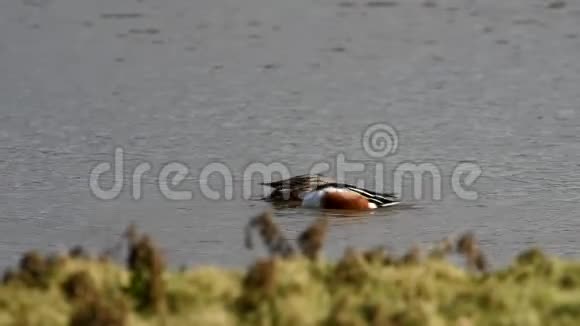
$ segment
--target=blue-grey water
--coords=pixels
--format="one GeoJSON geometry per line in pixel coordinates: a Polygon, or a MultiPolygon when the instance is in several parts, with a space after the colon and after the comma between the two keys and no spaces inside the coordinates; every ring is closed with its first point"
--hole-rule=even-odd
{"type": "MultiPolygon", "coordinates": [[[[384,166],[387,177],[402,163],[430,163],[442,171],[443,199],[413,198],[412,182],[405,178],[403,206],[350,217],[332,216],[325,250],[330,257],[339,255],[346,246],[363,247],[386,245],[400,251],[412,244],[432,241],[467,230],[474,230],[493,264],[503,265],[521,249],[538,245],[553,253],[580,257],[580,3],[569,0],[563,8],[549,8],[548,1],[456,1],[401,1],[377,2],[326,0],[216,0],[198,1],[176,0],[25,0],[0,2],[0,267],[15,264],[21,252],[32,248],[56,252],[78,243],[96,252],[115,243],[127,224],[133,221],[155,237],[172,264],[244,266],[264,250],[249,251],[243,248],[243,228],[249,218],[269,206],[265,202],[242,199],[242,184],[260,181],[244,178],[244,168],[255,162],[286,164],[294,175],[306,173],[315,162],[334,162],[339,154],[349,161],[384,166]],[[89,171],[100,162],[112,162],[116,146],[125,149],[125,186],[117,199],[99,200],[89,190],[89,171]],[[212,200],[202,197],[199,173],[208,164],[217,162],[228,165],[234,180],[234,200],[212,200]],[[398,151],[380,159],[365,154],[360,140],[366,126],[380,121],[398,130],[398,151]],[[166,163],[178,161],[191,170],[179,189],[193,189],[192,200],[172,201],[161,195],[155,175],[166,163]],[[468,189],[479,192],[478,200],[463,200],[449,188],[452,170],[463,161],[477,162],[484,174],[468,189]],[[128,180],[134,167],[143,162],[151,163],[151,173],[145,174],[141,200],[133,200],[128,180]]],[[[321,212],[291,208],[276,210],[276,220],[289,238],[293,238],[321,212]]],[[[371,179],[374,169],[346,176],[371,179]]]]}

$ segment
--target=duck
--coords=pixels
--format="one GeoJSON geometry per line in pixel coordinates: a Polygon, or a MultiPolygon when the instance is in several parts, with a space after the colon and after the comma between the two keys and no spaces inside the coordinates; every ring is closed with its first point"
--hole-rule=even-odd
{"type": "Polygon", "coordinates": [[[363,210],[369,210],[397,205],[400,202],[396,195],[389,193],[381,193],[361,188],[353,185],[342,183],[338,183],[334,179],[320,175],[305,174],[273,182],[265,182],[260,184],[273,188],[272,192],[263,199],[273,202],[299,202],[303,208],[326,209],[363,210]]]}

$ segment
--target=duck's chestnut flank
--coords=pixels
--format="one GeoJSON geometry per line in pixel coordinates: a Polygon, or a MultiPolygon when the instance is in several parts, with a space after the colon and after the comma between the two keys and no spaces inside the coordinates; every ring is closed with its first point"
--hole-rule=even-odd
{"type": "Polygon", "coordinates": [[[364,210],[373,208],[377,207],[372,207],[367,199],[361,195],[353,192],[339,191],[333,192],[326,192],[321,199],[321,208],[326,209],[336,209],[359,210],[364,210]]]}

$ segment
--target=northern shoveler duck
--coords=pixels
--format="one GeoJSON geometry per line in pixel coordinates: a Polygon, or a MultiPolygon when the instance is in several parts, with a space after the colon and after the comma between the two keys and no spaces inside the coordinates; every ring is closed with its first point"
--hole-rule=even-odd
{"type": "Polygon", "coordinates": [[[400,202],[394,194],[386,193],[379,193],[354,186],[348,184],[338,183],[333,179],[317,175],[301,175],[284,180],[268,183],[261,183],[273,188],[272,193],[264,199],[275,202],[301,202],[301,206],[309,208],[338,209],[347,209],[354,210],[373,209],[395,205],[400,202]]]}

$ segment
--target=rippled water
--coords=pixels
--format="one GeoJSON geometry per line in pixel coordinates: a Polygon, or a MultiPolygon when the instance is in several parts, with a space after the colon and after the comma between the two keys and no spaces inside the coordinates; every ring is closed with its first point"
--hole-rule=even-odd
{"type": "MultiPolygon", "coordinates": [[[[231,201],[205,200],[199,190],[199,171],[210,162],[223,162],[233,171],[234,189],[242,189],[244,167],[253,162],[282,162],[295,174],[306,173],[315,162],[332,161],[341,152],[347,160],[384,165],[387,176],[402,162],[435,164],[443,173],[443,200],[414,199],[406,181],[403,206],[355,216],[332,215],[326,250],[331,257],[340,254],[346,246],[365,247],[382,244],[400,250],[416,242],[433,241],[464,230],[475,230],[492,261],[502,265],[520,249],[536,244],[554,253],[579,256],[580,248],[578,208],[580,195],[580,57],[580,6],[570,3],[563,9],[551,9],[529,1],[446,1],[434,8],[422,6],[419,1],[390,6],[373,6],[335,1],[245,1],[153,1],[142,2],[49,0],[0,3],[0,265],[14,264],[20,252],[32,248],[58,250],[79,243],[95,250],[111,245],[131,220],[155,236],[173,264],[243,265],[264,251],[249,252],[243,248],[243,228],[248,218],[268,207],[267,203],[242,199],[238,190],[231,201]],[[116,200],[104,201],[92,196],[88,186],[89,170],[101,161],[110,161],[117,145],[126,151],[126,176],[141,162],[150,162],[155,173],[167,162],[180,161],[192,170],[183,187],[195,189],[192,201],[170,201],[160,196],[154,175],[146,175],[142,199],[133,200],[128,186],[116,200]],[[399,146],[395,154],[377,160],[364,153],[360,140],[366,126],[376,122],[386,122],[398,130],[399,146]],[[484,171],[473,187],[480,195],[477,201],[462,200],[449,189],[450,172],[462,161],[475,161],[484,171]]],[[[277,221],[291,239],[321,213],[315,210],[277,209],[277,221]]],[[[350,181],[375,172],[352,174],[350,181]]]]}

